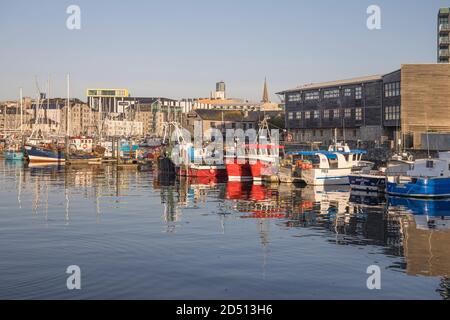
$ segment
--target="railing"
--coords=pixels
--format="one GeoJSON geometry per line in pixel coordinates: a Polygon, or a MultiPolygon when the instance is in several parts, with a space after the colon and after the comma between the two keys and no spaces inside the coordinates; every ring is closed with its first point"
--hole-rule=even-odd
{"type": "Polygon", "coordinates": [[[439,43],[442,45],[449,45],[450,43],[450,38],[448,37],[440,37],[439,39],[439,43]]]}
{"type": "Polygon", "coordinates": [[[450,57],[450,50],[439,50],[439,56],[442,57],[450,57]]]}
{"type": "Polygon", "coordinates": [[[439,29],[442,32],[450,31],[450,24],[440,24],[439,29]]]}

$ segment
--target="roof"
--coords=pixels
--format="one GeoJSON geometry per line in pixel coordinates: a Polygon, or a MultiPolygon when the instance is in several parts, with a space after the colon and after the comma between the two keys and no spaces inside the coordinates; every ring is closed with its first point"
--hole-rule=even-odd
{"type": "Polygon", "coordinates": [[[346,85],[361,83],[370,82],[380,80],[382,80],[382,75],[373,75],[369,76],[359,77],[349,79],[339,80],[326,82],[306,84],[292,89],[286,90],[276,94],[281,94],[298,91],[318,89],[324,88],[341,86],[346,85]]]}
{"type": "Polygon", "coordinates": [[[216,121],[237,122],[258,122],[263,119],[265,113],[256,111],[251,111],[247,112],[238,110],[217,110],[201,109],[195,110],[195,111],[199,117],[203,120],[212,121],[216,121]]]}
{"type": "Polygon", "coordinates": [[[450,8],[440,8],[439,13],[440,14],[449,14],[450,12],[450,8]]]}

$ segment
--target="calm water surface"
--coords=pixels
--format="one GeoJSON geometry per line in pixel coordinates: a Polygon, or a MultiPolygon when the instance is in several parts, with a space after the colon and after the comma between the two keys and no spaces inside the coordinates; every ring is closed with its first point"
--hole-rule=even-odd
{"type": "Polygon", "coordinates": [[[450,215],[450,203],[446,201],[433,202],[378,198],[352,194],[345,188],[325,189],[284,185],[265,186],[235,183],[216,183],[209,181],[159,181],[158,176],[150,172],[118,171],[108,166],[93,168],[25,167],[21,164],[0,160],[0,299],[95,299],[352,299],[445,299],[449,297],[450,253],[450,229],[445,216],[450,215]],[[69,291],[66,286],[66,267],[77,264],[81,269],[82,290],[69,291]],[[377,264],[381,269],[381,290],[367,290],[367,267],[377,264]]]}

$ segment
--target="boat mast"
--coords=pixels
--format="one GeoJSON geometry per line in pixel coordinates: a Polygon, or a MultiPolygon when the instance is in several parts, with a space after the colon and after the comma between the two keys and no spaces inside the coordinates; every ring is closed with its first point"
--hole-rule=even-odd
{"type": "Polygon", "coordinates": [[[23,137],[23,90],[21,87],[19,91],[20,93],[20,123],[20,127],[21,137],[23,137]]]}
{"type": "Polygon", "coordinates": [[[70,75],[68,72],[67,77],[67,100],[66,119],[66,136],[69,137],[70,133],[70,75]]]}

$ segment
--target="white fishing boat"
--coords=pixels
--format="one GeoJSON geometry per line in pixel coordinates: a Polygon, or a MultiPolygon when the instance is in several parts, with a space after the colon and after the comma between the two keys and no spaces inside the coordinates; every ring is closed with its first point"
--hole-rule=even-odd
{"type": "Polygon", "coordinates": [[[326,151],[308,151],[290,152],[289,155],[297,156],[301,156],[302,161],[308,163],[308,166],[303,166],[301,172],[301,179],[306,183],[310,185],[349,185],[349,177],[355,167],[360,165],[362,156],[367,152],[363,150],[352,150],[346,145],[341,145],[338,147],[335,143],[326,151]]]}

